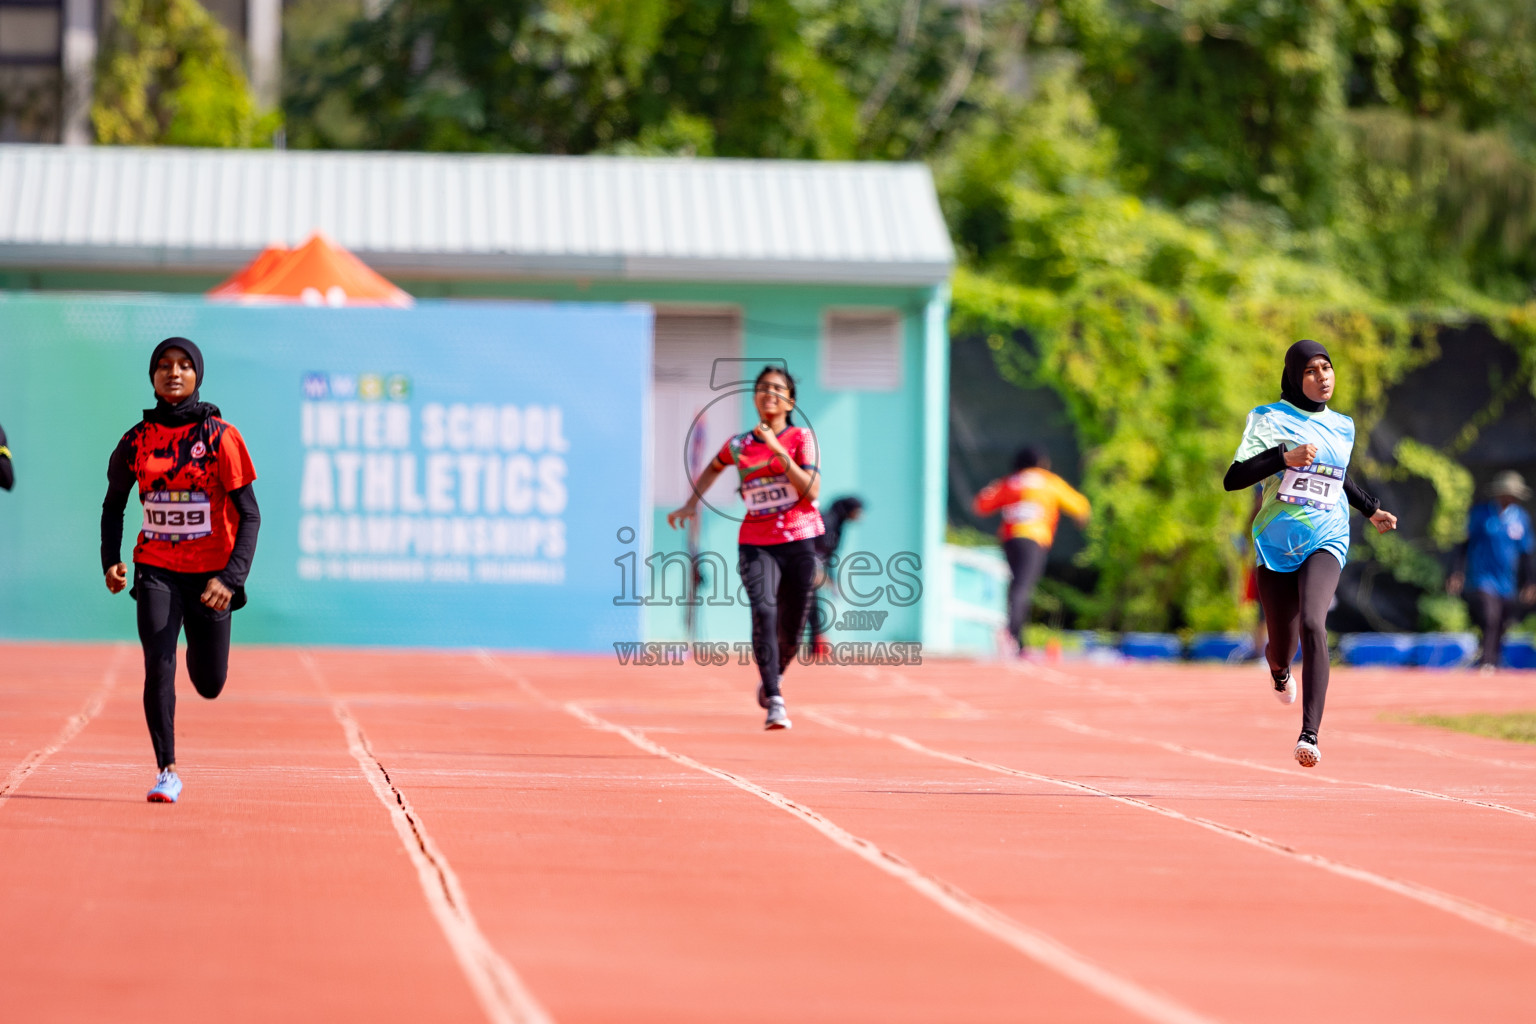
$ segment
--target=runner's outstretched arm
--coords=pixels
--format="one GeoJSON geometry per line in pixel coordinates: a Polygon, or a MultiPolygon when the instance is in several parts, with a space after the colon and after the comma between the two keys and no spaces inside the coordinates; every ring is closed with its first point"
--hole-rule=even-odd
{"type": "Polygon", "coordinates": [[[136,481],[129,462],[129,443],[125,438],[117,447],[110,458],[107,472],[108,488],[103,502],[100,529],[100,552],[102,568],[104,573],[121,563],[121,548],[124,512],[132,489],[136,481]]]}
{"type": "Polygon", "coordinates": [[[1350,504],[1368,518],[1374,516],[1380,509],[1381,504],[1379,500],[1362,489],[1350,476],[1346,475],[1344,489],[1350,504]]]}
{"type": "Polygon", "coordinates": [[[0,489],[11,490],[14,484],[14,470],[10,451],[4,430],[0,427],[0,489]]]}
{"type": "Polygon", "coordinates": [[[260,523],[260,514],[252,484],[228,492],[228,497],[237,510],[239,520],[231,554],[224,570],[218,574],[219,579],[233,591],[245,585],[256,547],[260,523]]]}
{"type": "Polygon", "coordinates": [[[1237,491],[1249,488],[1270,476],[1284,471],[1286,467],[1284,446],[1277,445],[1240,462],[1233,462],[1227,471],[1224,480],[1224,488],[1228,491],[1237,491]]]}

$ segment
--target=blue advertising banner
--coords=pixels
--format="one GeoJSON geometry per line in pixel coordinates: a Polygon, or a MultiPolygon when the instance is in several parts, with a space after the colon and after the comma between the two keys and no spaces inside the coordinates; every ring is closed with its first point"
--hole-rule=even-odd
{"type": "MultiPolygon", "coordinates": [[[[98,534],[107,460],[118,439],[153,401],[147,358],[160,338],[178,335],[194,339],[207,358],[201,398],[217,404],[245,438],[259,475],[255,485],[263,520],[245,608],[234,616],[236,642],[518,648],[595,652],[640,636],[639,609],[614,605],[613,537],[649,517],[651,310],[641,305],[423,302],[411,310],[233,306],[166,296],[122,298],[12,294],[0,297],[0,421],[9,435],[17,476],[15,491],[0,494],[0,636],[15,638],[128,638],[135,628],[131,600],[107,594],[99,567],[98,534]]],[[[143,514],[131,499],[125,523],[124,560],[143,514]]]]}

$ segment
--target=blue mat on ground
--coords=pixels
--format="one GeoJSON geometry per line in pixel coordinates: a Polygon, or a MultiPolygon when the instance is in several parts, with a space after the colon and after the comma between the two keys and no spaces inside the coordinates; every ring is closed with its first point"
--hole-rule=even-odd
{"type": "Polygon", "coordinates": [[[1196,635],[1191,642],[1187,653],[1188,659],[1196,661],[1217,661],[1235,663],[1247,660],[1256,654],[1251,636],[1240,633],[1210,633],[1196,635]]]}
{"type": "Polygon", "coordinates": [[[1183,646],[1178,637],[1171,634],[1151,633],[1126,633],[1121,642],[1120,650],[1125,657],[1138,660],[1176,660],[1182,657],[1183,646]]]}
{"type": "Polygon", "coordinates": [[[1410,654],[1409,664],[1424,667],[1457,667],[1469,664],[1474,659],[1478,645],[1471,633],[1432,633],[1416,636],[1410,654]]]}
{"type": "Polygon", "coordinates": [[[1505,667],[1521,669],[1536,669],[1536,638],[1528,637],[1511,637],[1505,636],[1502,648],[1502,662],[1505,667]]]}
{"type": "Polygon", "coordinates": [[[1391,633],[1357,633],[1344,636],[1339,645],[1345,663],[1355,666],[1402,666],[1409,663],[1416,638],[1412,635],[1391,633]]]}

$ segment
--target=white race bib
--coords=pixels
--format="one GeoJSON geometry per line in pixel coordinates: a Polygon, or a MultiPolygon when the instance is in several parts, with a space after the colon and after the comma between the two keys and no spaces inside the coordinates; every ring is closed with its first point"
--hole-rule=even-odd
{"type": "Polygon", "coordinates": [[[1345,474],[1344,468],[1318,463],[1301,469],[1288,468],[1285,472],[1277,494],[1278,500],[1289,503],[1305,505],[1324,510],[1334,508],[1343,494],[1345,474]]]}
{"type": "Polygon", "coordinates": [[[1043,519],[1045,514],[1044,508],[1039,503],[1028,501],[1019,501],[1006,506],[1001,510],[1001,517],[1005,523],[1014,524],[1033,522],[1043,519]]]}
{"type": "Polygon", "coordinates": [[[151,491],[142,496],[144,515],[142,530],[145,539],[177,542],[205,537],[212,533],[211,503],[207,495],[199,491],[151,491]]]}
{"type": "Polygon", "coordinates": [[[741,494],[749,514],[775,512],[790,508],[799,500],[800,494],[789,481],[786,476],[782,475],[757,479],[742,485],[741,494]]]}

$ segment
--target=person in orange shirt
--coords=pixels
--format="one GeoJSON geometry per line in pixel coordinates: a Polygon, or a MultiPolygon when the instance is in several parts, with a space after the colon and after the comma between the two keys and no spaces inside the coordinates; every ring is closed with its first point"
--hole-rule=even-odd
{"type": "Polygon", "coordinates": [[[1013,474],[987,485],[973,501],[973,512],[985,516],[1000,512],[1003,520],[998,532],[1012,575],[1008,598],[1007,632],[1016,654],[1024,655],[1023,628],[1027,623],[1034,590],[1042,574],[1062,510],[1083,526],[1091,513],[1088,499],[1051,471],[1048,453],[1040,446],[1022,448],[1015,456],[1013,474]]]}

